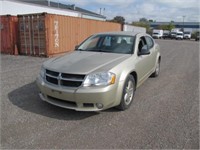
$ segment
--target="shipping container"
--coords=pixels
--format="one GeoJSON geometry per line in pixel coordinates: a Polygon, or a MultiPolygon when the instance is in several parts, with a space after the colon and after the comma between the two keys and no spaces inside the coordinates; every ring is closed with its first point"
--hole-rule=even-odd
{"type": "Polygon", "coordinates": [[[18,20],[17,16],[5,15],[1,16],[0,17],[0,21],[1,37],[1,53],[10,54],[12,55],[15,54],[15,49],[16,49],[18,45],[18,40],[17,42],[18,36],[18,20]]]}
{"type": "Polygon", "coordinates": [[[58,15],[43,13],[40,14],[36,14],[20,15],[18,16],[19,20],[20,47],[20,54],[39,56],[49,56],[62,53],[67,52],[74,50],[74,47],[79,44],[90,35],[101,32],[116,31],[121,31],[121,25],[116,23],[107,22],[87,19],[80,18],[67,16],[58,15]]]}
{"type": "Polygon", "coordinates": [[[146,33],[146,28],[142,27],[139,27],[125,24],[123,26],[123,31],[129,31],[141,33],[146,33]]]}

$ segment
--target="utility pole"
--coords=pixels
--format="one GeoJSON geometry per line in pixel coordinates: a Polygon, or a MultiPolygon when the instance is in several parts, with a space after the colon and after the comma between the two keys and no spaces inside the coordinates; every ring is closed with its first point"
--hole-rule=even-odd
{"type": "Polygon", "coordinates": [[[103,12],[102,15],[105,15],[105,8],[103,8],[103,12]]]}
{"type": "Polygon", "coordinates": [[[184,20],[186,16],[182,16],[183,18],[183,33],[184,31],[184,20]]]}
{"type": "Polygon", "coordinates": [[[101,14],[101,9],[103,8],[100,8],[100,16],[101,14]]]}
{"type": "Polygon", "coordinates": [[[50,6],[50,0],[48,0],[48,6],[50,6]]]}

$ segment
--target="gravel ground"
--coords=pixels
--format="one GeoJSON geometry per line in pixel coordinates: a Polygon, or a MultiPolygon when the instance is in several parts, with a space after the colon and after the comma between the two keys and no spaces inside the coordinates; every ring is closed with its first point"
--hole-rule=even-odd
{"type": "Polygon", "coordinates": [[[35,83],[35,79],[40,69],[41,63],[48,59],[44,58],[40,58],[24,56],[17,56],[1,55],[1,62],[1,148],[12,149],[90,149],[94,148],[103,149],[137,149],[135,148],[146,149],[150,148],[153,149],[199,149],[199,42],[192,41],[160,40],[156,40],[160,45],[162,54],[161,73],[158,78],[150,78],[137,90],[133,104],[127,111],[120,112],[115,109],[110,109],[99,113],[93,112],[78,112],[53,106],[40,100],[37,87],[35,83]]]}

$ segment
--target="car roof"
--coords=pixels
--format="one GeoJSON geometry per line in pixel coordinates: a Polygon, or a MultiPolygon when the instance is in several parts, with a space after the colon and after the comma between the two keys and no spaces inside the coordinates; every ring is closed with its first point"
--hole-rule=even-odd
{"type": "Polygon", "coordinates": [[[138,34],[140,34],[147,35],[144,33],[135,32],[127,31],[117,31],[113,32],[104,32],[96,34],[94,35],[123,35],[134,36],[138,34]]]}

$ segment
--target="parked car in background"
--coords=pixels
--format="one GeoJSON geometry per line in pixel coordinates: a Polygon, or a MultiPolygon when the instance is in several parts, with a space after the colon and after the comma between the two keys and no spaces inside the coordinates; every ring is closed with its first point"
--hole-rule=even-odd
{"type": "Polygon", "coordinates": [[[172,39],[176,39],[176,32],[171,32],[170,35],[171,40],[172,39]]]}
{"type": "Polygon", "coordinates": [[[187,31],[188,32],[184,32],[184,39],[191,39],[191,32],[187,31]]]}
{"type": "Polygon", "coordinates": [[[153,38],[157,39],[161,39],[163,36],[163,30],[160,30],[154,29],[152,35],[153,38]]]}
{"type": "Polygon", "coordinates": [[[176,39],[177,33],[182,31],[179,30],[181,29],[176,28],[171,30],[171,34],[170,35],[171,39],[176,39]]]}
{"type": "Polygon", "coordinates": [[[183,40],[183,32],[179,31],[176,33],[176,40],[179,40],[177,39],[183,40]]]}
{"type": "Polygon", "coordinates": [[[43,63],[39,76],[37,78],[37,84],[40,90],[39,94],[42,100],[54,105],[65,108],[81,111],[98,111],[110,108],[111,107],[116,107],[121,110],[129,108],[134,98],[135,90],[150,76],[156,77],[159,75],[161,58],[159,45],[147,34],[143,33],[125,32],[111,32],[109,33],[102,33],[96,34],[90,37],[77,47],[76,45],[76,50],[63,56],[50,59],[43,63]]]}
{"type": "Polygon", "coordinates": [[[163,33],[163,37],[161,38],[166,39],[170,39],[171,38],[170,33],[170,31],[168,30],[164,30],[163,33]]]}
{"type": "Polygon", "coordinates": [[[195,38],[196,41],[199,41],[200,32],[197,32],[195,38]]]}

